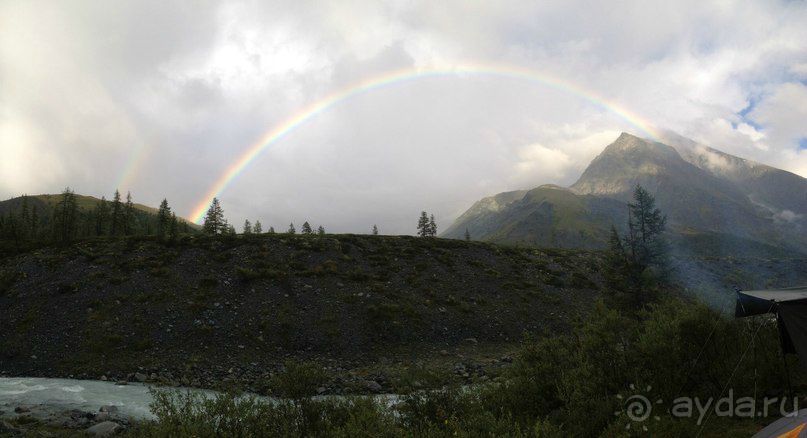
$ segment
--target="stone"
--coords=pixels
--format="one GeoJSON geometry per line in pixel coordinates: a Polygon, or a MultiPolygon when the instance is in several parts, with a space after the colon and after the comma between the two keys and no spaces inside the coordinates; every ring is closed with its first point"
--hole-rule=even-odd
{"type": "Polygon", "coordinates": [[[104,421],[86,429],[85,432],[90,435],[95,436],[102,437],[106,437],[111,436],[116,433],[121,429],[121,426],[117,423],[110,421],[104,421]]]}
{"type": "Polygon", "coordinates": [[[324,394],[326,392],[326,388],[324,387],[318,387],[316,391],[318,395],[324,394]]]}
{"type": "Polygon", "coordinates": [[[135,381],[140,382],[145,382],[148,378],[145,374],[141,373],[137,372],[139,373],[135,373],[133,377],[135,381]]]}
{"type": "Polygon", "coordinates": [[[114,405],[104,405],[100,407],[99,411],[102,412],[114,413],[118,412],[118,407],[114,405]]]}
{"type": "Polygon", "coordinates": [[[26,406],[17,406],[14,410],[15,413],[20,414],[24,413],[28,413],[30,412],[30,408],[26,406]]]}
{"type": "Polygon", "coordinates": [[[123,386],[128,385],[128,382],[124,380],[120,380],[116,382],[115,385],[123,386]]]}
{"type": "Polygon", "coordinates": [[[103,412],[103,411],[96,414],[95,415],[93,419],[94,421],[101,422],[109,421],[111,418],[111,416],[109,412],[103,412]]]}
{"type": "Polygon", "coordinates": [[[369,380],[365,382],[365,384],[366,388],[370,391],[376,393],[380,393],[383,389],[381,385],[377,382],[372,380],[369,380]]]}

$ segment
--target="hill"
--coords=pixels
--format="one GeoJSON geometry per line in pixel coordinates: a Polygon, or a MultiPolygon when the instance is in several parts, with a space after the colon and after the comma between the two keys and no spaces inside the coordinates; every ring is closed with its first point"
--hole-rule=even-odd
{"type": "Polygon", "coordinates": [[[668,235],[681,283],[714,301],[715,290],[723,290],[723,301],[732,298],[725,293],[736,287],[766,287],[784,281],[807,282],[807,274],[803,268],[794,276],[789,274],[794,259],[799,267],[807,256],[807,180],[794,174],[730,155],[671,134],[666,134],[673,146],[643,139],[624,133],[590,163],[578,180],[569,188],[547,185],[528,190],[502,193],[477,202],[443,233],[443,237],[462,238],[467,228],[473,239],[492,242],[550,247],[598,249],[605,248],[611,226],[623,231],[627,220],[627,206],[636,185],[642,185],[654,195],[658,206],[668,217],[668,235]],[[727,257],[738,261],[747,271],[743,276],[715,273],[716,260],[727,257]],[[777,271],[755,268],[768,260],[784,260],[777,271]]]}
{"type": "MultiPolygon", "coordinates": [[[[24,200],[26,197],[30,208],[36,205],[40,212],[45,212],[45,217],[50,214],[62,196],[61,194],[41,194],[37,195],[25,195],[9,199],[4,201],[0,201],[0,215],[4,215],[10,213],[18,213],[22,206],[24,200]]],[[[91,196],[76,194],[75,196],[78,209],[84,212],[91,212],[102,199],[91,196]]],[[[154,216],[159,212],[157,208],[137,203],[133,203],[134,209],[139,212],[154,216]]],[[[183,218],[179,218],[194,229],[201,229],[200,226],[183,218]]],[[[112,202],[108,199],[107,202],[112,202]]]]}
{"type": "MultiPolygon", "coordinates": [[[[420,363],[433,360],[447,360],[448,374],[459,363],[494,363],[527,332],[562,333],[585,314],[600,293],[602,257],[598,253],[501,247],[485,243],[407,237],[340,235],[314,236],[264,235],[214,239],[188,235],[175,245],[165,245],[150,238],[94,239],[63,247],[48,247],[0,260],[0,308],[5,309],[0,324],[0,371],[14,375],[126,378],[134,373],[156,374],[155,380],[209,387],[235,381],[260,392],[261,382],[288,359],[311,359],[330,364],[332,370],[353,370],[374,362],[420,363]],[[479,351],[490,351],[490,358],[478,358],[479,351]],[[463,353],[465,347],[472,347],[475,353],[463,353]]],[[[374,377],[379,386],[399,389],[405,379],[374,377]]],[[[342,391],[361,374],[347,374],[328,391],[342,391]]],[[[463,379],[481,378],[484,373],[462,371],[463,379]]]]}
{"type": "Polygon", "coordinates": [[[155,235],[162,229],[165,234],[173,232],[174,238],[180,234],[191,234],[201,230],[200,226],[180,218],[169,217],[168,223],[161,229],[157,209],[140,204],[121,202],[119,214],[115,215],[114,202],[101,200],[93,197],[69,193],[70,194],[22,196],[0,202],[0,257],[16,254],[35,248],[57,242],[68,242],[78,238],[85,238],[114,236],[155,235]]]}

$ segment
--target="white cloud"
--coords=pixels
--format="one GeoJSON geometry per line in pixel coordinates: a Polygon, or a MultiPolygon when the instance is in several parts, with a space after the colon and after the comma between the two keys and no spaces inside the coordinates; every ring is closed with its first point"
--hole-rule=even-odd
{"type": "MultiPolygon", "coordinates": [[[[15,84],[0,89],[0,148],[2,152],[0,198],[26,192],[54,192],[69,184],[88,194],[109,194],[134,156],[143,158],[130,186],[138,201],[155,204],[166,195],[177,211],[188,212],[227,165],[270,129],[317,100],[352,83],[397,69],[447,67],[463,63],[509,64],[559,77],[632,112],[643,122],[670,129],[716,148],[807,175],[807,156],[795,142],[806,135],[807,7],[803,2],[636,1],[620,4],[558,1],[446,2],[407,1],[326,3],[307,1],[247,2],[242,1],[38,2],[0,2],[0,84],[15,84]],[[739,115],[753,103],[751,113],[739,115]]],[[[539,84],[500,77],[463,76],[412,80],[357,96],[314,117],[267,150],[221,196],[231,221],[260,218],[278,228],[307,218],[336,231],[361,231],[377,222],[385,232],[411,232],[411,218],[424,208],[435,212],[444,225],[480,196],[547,183],[571,184],[590,161],[624,129],[642,135],[635,124],[579,95],[539,84]]]]}

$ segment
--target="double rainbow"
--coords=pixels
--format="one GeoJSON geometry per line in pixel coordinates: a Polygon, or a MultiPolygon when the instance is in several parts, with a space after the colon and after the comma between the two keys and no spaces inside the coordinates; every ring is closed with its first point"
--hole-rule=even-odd
{"type": "Polygon", "coordinates": [[[514,66],[475,64],[463,64],[445,69],[422,69],[410,68],[388,72],[350,85],[306,106],[283,122],[268,131],[226,168],[196,205],[189,216],[195,223],[200,223],[213,198],[218,196],[265,150],[319,114],[353,97],[386,87],[419,79],[460,75],[491,76],[522,80],[569,93],[607,110],[623,119],[638,130],[655,140],[659,136],[650,123],[597,93],[583,88],[566,80],[536,71],[514,66]]]}

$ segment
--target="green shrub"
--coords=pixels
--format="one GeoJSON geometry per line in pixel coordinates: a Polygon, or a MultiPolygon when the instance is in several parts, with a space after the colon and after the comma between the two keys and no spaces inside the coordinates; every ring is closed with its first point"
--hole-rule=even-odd
{"type": "Polygon", "coordinates": [[[317,388],[324,384],[326,380],[326,376],[322,368],[314,363],[304,362],[287,361],[284,366],[284,370],[272,376],[268,382],[268,389],[277,396],[296,400],[316,394],[317,388]]]}

